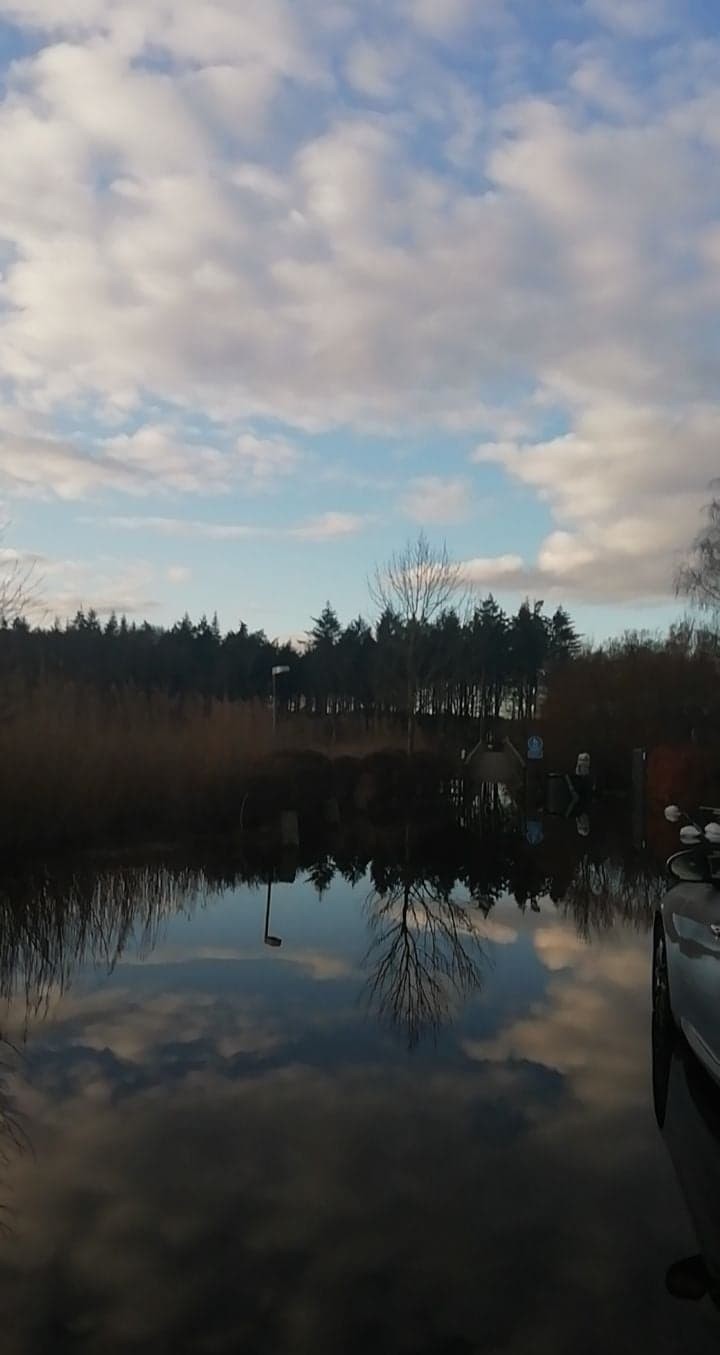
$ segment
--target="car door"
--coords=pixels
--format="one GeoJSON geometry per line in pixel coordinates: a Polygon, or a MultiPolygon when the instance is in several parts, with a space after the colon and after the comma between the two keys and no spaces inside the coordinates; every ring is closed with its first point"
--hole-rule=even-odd
{"type": "Polygon", "coordinates": [[[716,1080],[720,1083],[720,889],[710,882],[690,882],[676,885],[667,895],[663,906],[672,1007],[674,1016],[692,1048],[716,1080]]]}
{"type": "MultiPolygon", "coordinates": [[[[665,1099],[659,1123],[696,1231],[698,1243],[712,1283],[720,1287],[720,1104],[718,1091],[704,1076],[694,1057],[677,1042],[661,1054],[668,1059],[665,1099]]],[[[653,1045],[654,1061],[657,1048],[653,1045]]]]}

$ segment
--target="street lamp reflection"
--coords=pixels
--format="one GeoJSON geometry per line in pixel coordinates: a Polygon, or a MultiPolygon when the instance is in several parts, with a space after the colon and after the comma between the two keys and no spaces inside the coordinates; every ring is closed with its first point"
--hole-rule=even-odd
{"type": "Polygon", "coordinates": [[[282,945],[282,939],[269,933],[270,922],[270,916],[273,880],[271,875],[268,881],[265,918],[264,937],[264,944],[270,947],[277,948],[282,945]]]}

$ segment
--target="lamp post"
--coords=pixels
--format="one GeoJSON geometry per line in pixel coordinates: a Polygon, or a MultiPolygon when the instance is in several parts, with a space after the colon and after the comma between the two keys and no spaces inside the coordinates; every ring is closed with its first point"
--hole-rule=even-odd
{"type": "Polygon", "coordinates": [[[273,736],[275,735],[277,727],[277,704],[276,700],[277,688],[277,677],[287,673],[291,670],[288,665],[279,665],[272,668],[272,722],[273,736]]]}

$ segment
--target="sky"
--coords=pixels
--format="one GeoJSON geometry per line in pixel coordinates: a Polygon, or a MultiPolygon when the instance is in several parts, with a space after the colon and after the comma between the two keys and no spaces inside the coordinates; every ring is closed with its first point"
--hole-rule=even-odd
{"type": "Polygon", "coordinates": [[[630,626],[663,627],[683,609],[672,594],[675,565],[698,530],[720,459],[719,313],[720,289],[720,11],[711,0],[236,0],[0,0],[0,506],[4,556],[36,556],[46,615],[71,615],[80,606],[162,622],[205,612],[280,636],[302,634],[328,598],[345,620],[369,608],[367,573],[422,528],[463,563],[474,588],[515,606],[526,595],[570,608],[586,634],[601,637],[630,626]]]}

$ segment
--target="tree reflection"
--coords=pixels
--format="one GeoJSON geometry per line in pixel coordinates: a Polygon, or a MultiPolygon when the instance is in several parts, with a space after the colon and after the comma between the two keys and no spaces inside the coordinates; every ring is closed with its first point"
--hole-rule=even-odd
{"type": "MultiPolygon", "coordinates": [[[[13,1063],[17,1053],[9,1042],[0,1035],[0,1178],[9,1167],[14,1156],[27,1150],[30,1146],[23,1120],[17,1107],[12,1085],[13,1063]]],[[[12,1219],[12,1211],[9,1205],[0,1199],[0,1234],[6,1235],[11,1231],[12,1219]]]]}
{"type": "Polygon", "coordinates": [[[563,913],[574,920],[579,936],[587,940],[595,933],[611,929],[619,922],[633,926],[639,930],[646,931],[651,923],[655,908],[666,887],[665,872],[646,860],[626,860],[598,859],[584,854],[579,860],[560,903],[563,913]]]}
{"type": "Polygon", "coordinates": [[[409,1049],[415,1048],[426,1034],[435,1034],[450,1017],[453,1005],[477,990],[482,983],[484,954],[477,919],[451,896],[454,879],[449,884],[416,876],[410,863],[406,836],[406,857],[398,878],[387,882],[382,892],[376,889],[367,897],[367,913],[374,936],[364,960],[370,971],[369,1002],[382,1020],[405,1032],[409,1049]]]}
{"type": "Polygon", "coordinates": [[[318,894],[322,898],[329,888],[337,872],[335,861],[327,854],[323,854],[308,868],[308,879],[314,886],[318,894]]]}
{"type": "Polygon", "coordinates": [[[33,873],[0,889],[0,996],[7,1004],[22,995],[27,1017],[45,1007],[53,994],[65,991],[75,971],[86,962],[112,970],[131,942],[141,957],[152,951],[164,919],[197,906],[208,892],[203,873],[182,868],[172,872],[147,866],[64,873],[33,873]]]}
{"type": "MultiPolygon", "coordinates": [[[[566,824],[546,823],[542,842],[529,844],[521,821],[504,802],[474,803],[471,826],[456,822],[375,828],[360,822],[334,842],[332,852],[309,845],[293,863],[323,897],[338,873],[354,887],[369,876],[373,887],[367,911],[372,929],[373,1000],[380,1012],[403,1026],[416,1044],[418,1030],[441,1025],[457,995],[469,991],[480,982],[479,920],[502,899],[513,898],[521,910],[554,904],[585,937],[623,921],[644,930],[650,924],[654,905],[665,886],[664,868],[648,856],[629,851],[622,831],[582,839],[566,824]],[[452,901],[458,888],[472,901],[467,909],[452,901]]],[[[169,917],[201,908],[215,894],[241,885],[264,888],[278,864],[266,851],[248,859],[206,858],[184,862],[175,857],[149,865],[116,864],[37,870],[5,879],[0,890],[0,1000],[23,999],[28,1017],[66,989],[77,969],[90,963],[111,971],[129,949],[142,958],[154,948],[169,917]]]]}

